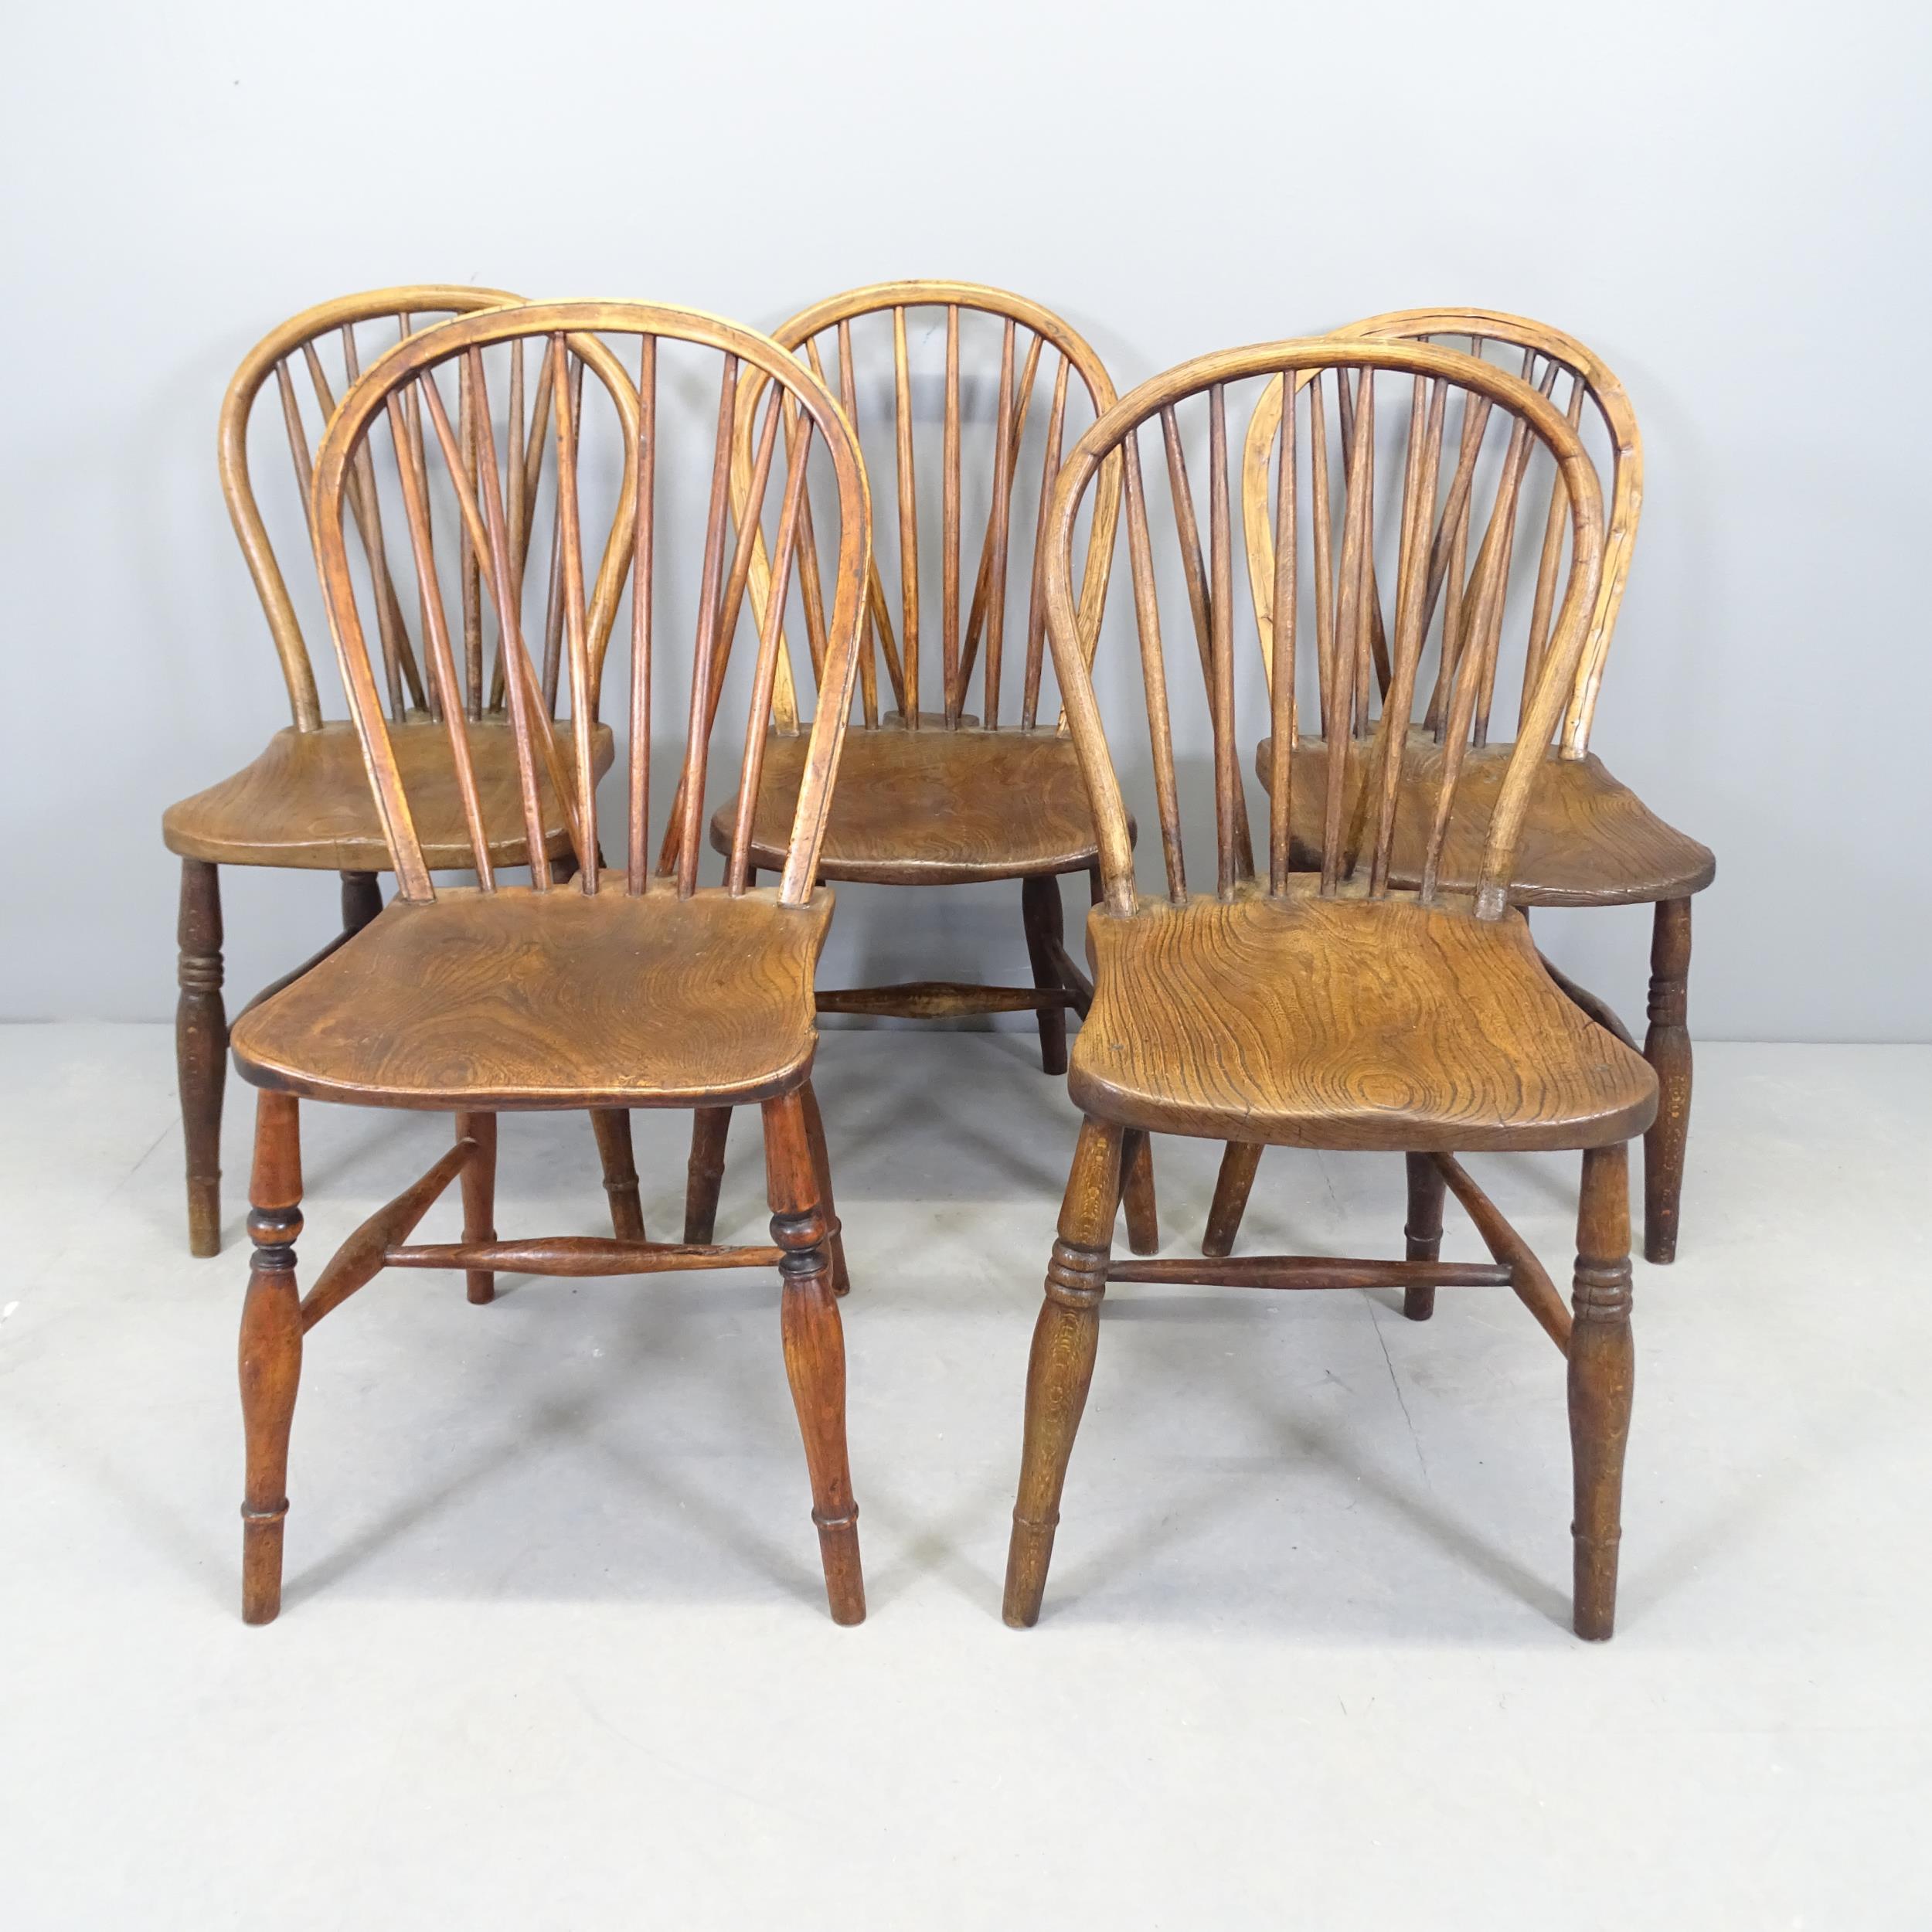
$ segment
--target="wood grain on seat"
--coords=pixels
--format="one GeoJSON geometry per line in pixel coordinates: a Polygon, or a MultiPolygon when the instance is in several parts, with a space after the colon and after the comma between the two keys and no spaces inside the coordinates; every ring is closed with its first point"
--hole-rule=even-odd
{"type": "MultiPolygon", "coordinates": [[[[1709,849],[1661,820],[1591,753],[1580,757],[1548,757],[1539,769],[1521,835],[1510,898],[1517,905],[1607,906],[1677,899],[1702,889],[1715,876],[1715,859],[1709,849]]],[[[1440,881],[1447,889],[1464,893],[1475,888],[1494,804],[1515,747],[1500,743],[1467,747],[1441,860],[1440,881]]],[[[1418,886],[1431,808],[1442,775],[1443,749],[1425,730],[1411,731],[1403,764],[1390,862],[1392,883],[1406,890],[1418,886]]],[[[1297,868],[1318,869],[1327,780],[1327,747],[1319,739],[1303,739],[1294,753],[1290,834],[1297,868]]],[[[1359,822],[1368,743],[1355,740],[1348,753],[1345,813],[1352,827],[1359,822]]],[[[1264,739],[1257,751],[1257,764],[1265,786],[1271,766],[1272,740],[1264,739]]]]}
{"type": "Polygon", "coordinates": [[[812,976],[832,910],[832,895],[821,889],[805,906],[784,907],[770,888],[736,896],[714,889],[680,899],[674,881],[655,881],[647,894],[627,894],[622,873],[606,873],[594,898],[573,887],[540,892],[500,886],[492,893],[445,887],[434,901],[394,900],[370,926],[286,989],[236,1021],[231,1039],[238,1069],[254,1084],[316,1098],[428,1109],[681,1106],[760,1100],[795,1088],[808,1073],[815,1042],[812,976]]]}
{"type": "Polygon", "coordinates": [[[1411,897],[1319,896],[1318,879],[1299,876],[1280,897],[1246,885],[1231,901],[1197,896],[1182,906],[1150,897],[1127,920],[1097,909],[1088,925],[1097,983],[1094,1005],[1072,1050],[1069,1091],[1084,1113],[1126,1126],[1277,1145],[1415,1151],[1583,1147],[1621,1141],[1647,1127],[1656,1106],[1656,1080],[1642,1059],[1590,1021],[1548,979],[1519,915],[1481,922],[1454,902],[1426,907],[1411,897]]]}
{"type": "MultiPolygon", "coordinates": [[[[163,820],[164,842],[178,855],[217,863],[372,872],[390,870],[389,855],[353,726],[338,720],[308,731],[281,729],[257,759],[227,779],[169,808],[163,820]]],[[[433,869],[468,869],[474,864],[447,730],[440,723],[420,716],[389,728],[426,861],[433,869]]],[[[525,861],[526,842],[512,733],[506,717],[496,713],[470,723],[470,743],[493,863],[513,866],[525,861]]],[[[570,850],[569,826],[546,777],[542,783],[544,823],[551,857],[561,858],[570,850]]],[[[613,761],[613,738],[609,726],[598,723],[595,735],[596,768],[600,776],[613,761]]]]}
{"type": "MultiPolygon", "coordinates": [[[[822,878],[898,884],[941,884],[1053,874],[1090,869],[1097,855],[1092,817],[1071,740],[1049,729],[985,730],[968,727],[910,731],[889,725],[849,730],[820,861],[822,878]]],[[[781,863],[808,747],[804,737],[773,735],[768,743],[753,835],[753,863],[774,870],[781,863]]],[[[735,799],[713,817],[711,838],[717,850],[728,850],[737,805],[735,799]]]]}

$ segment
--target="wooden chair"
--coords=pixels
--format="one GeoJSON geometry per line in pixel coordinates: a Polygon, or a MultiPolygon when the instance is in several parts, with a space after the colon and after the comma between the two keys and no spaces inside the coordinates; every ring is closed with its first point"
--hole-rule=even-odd
{"type": "MultiPolygon", "coordinates": [[[[1069,1090],[1083,1114],[1027,1377],[1024,1450],[1005,1593],[1007,1621],[1030,1625],[1039,1613],[1068,1459],[1093,1371],[1101,1298],[1111,1281],[1281,1288],[1495,1285],[1514,1290],[1567,1359],[1575,1478],[1576,1629],[1591,1638],[1610,1634],[1631,1377],[1626,1142],[1650,1124],[1658,1094],[1650,1066],[1554,987],[1510,897],[1529,793],[1587,645],[1605,544],[1597,476],[1576,432],[1537,390],[1488,363],[1427,345],[1328,339],[1267,344],[1199,358],[1140,386],[1080,440],[1060,477],[1044,539],[1046,617],[1073,733],[1095,807],[1106,894],[1088,922],[1097,990],[1072,1055],[1069,1090]],[[1393,883],[1412,753],[1406,726],[1422,653],[1430,556],[1470,492],[1468,472],[1440,487],[1445,410],[1453,395],[1510,429],[1503,464],[1482,470],[1509,501],[1529,448],[1549,451],[1569,488],[1568,578],[1487,826],[1470,892],[1444,882],[1445,838],[1485,683],[1484,651],[1465,653],[1449,682],[1415,890],[1393,883]],[[1389,1150],[1407,1157],[1407,1258],[1112,1260],[1109,1251],[1122,1139],[1131,1131],[1299,1147],[1389,1150]],[[1068,532],[1100,464],[1124,454],[1128,530],[1167,889],[1138,891],[1123,804],[1073,608],[1068,532]],[[1270,795],[1266,826],[1251,836],[1239,764],[1226,420],[1228,386],[1287,373],[1298,406],[1284,414],[1274,543],[1270,795]],[[1138,431],[1159,418],[1189,600],[1206,607],[1215,807],[1215,888],[1189,893],[1182,840],[1159,604],[1138,431]],[[1382,547],[1396,582],[1389,692],[1366,749],[1366,808],[1344,789],[1341,764],[1311,772],[1298,738],[1298,648],[1310,604],[1331,736],[1369,690],[1376,515],[1378,388],[1387,428],[1407,427],[1396,526],[1382,547]],[[1582,1149],[1583,1186],[1572,1320],[1536,1257],[1455,1159],[1461,1150],[1582,1149]],[[1208,418],[1209,534],[1204,560],[1186,472],[1182,408],[1199,401],[1208,418]],[[1468,1208],[1494,1264],[1438,1261],[1444,1187],[1468,1208]],[[1320,777],[1319,870],[1296,871],[1291,832],[1296,800],[1320,777]],[[1331,528],[1328,423],[1345,423],[1339,543],[1331,528]]],[[[1496,544],[1487,546],[1471,620],[1485,637],[1508,587],[1496,544]]]]}
{"type": "MultiPolygon", "coordinates": [[[[255,1252],[241,1326],[240,1376],[247,1445],[243,1608],[250,1622],[278,1611],[287,1440],[305,1332],[386,1267],[464,1270],[472,1302],[490,1300],[497,1270],[580,1277],[774,1265],[781,1271],[783,1347],[803,1435],[833,1617],[859,1621],[864,1599],[844,1436],[842,1339],[829,1274],[838,1223],[811,1097],[813,972],[832,908],[815,867],[855,664],[870,526],[862,469],[836,405],[770,339],[696,311],[634,302],[551,303],[470,315],[395,347],[348,393],[324,437],[315,474],[313,522],[330,621],[399,889],[391,903],[328,957],[237,1019],[232,1041],[237,1067],[260,1092],[250,1225],[255,1252]],[[777,886],[749,890],[750,825],[740,825],[726,887],[697,889],[710,716],[702,699],[712,667],[735,628],[764,492],[755,492],[725,577],[730,430],[740,369],[757,371],[795,406],[775,546],[781,608],[815,440],[835,486],[838,535],[820,708],[777,886]],[[757,1101],[764,1111],[773,1242],[723,1247],[568,1235],[500,1240],[493,1226],[497,1114],[507,1111],[714,1107],[757,1101]],[[436,887],[417,816],[422,771],[404,761],[371,668],[344,526],[363,453],[379,429],[397,454],[427,651],[430,696],[439,707],[476,887],[436,887]],[[683,393],[692,359],[723,368],[710,484],[674,870],[651,877],[648,864],[656,524],[660,346],[672,396],[683,393]],[[298,1111],[302,1099],[454,1113],[455,1144],[421,1179],[367,1219],[298,1298],[294,1244],[301,1225],[298,1111]],[[532,862],[528,887],[498,877],[442,574],[427,516],[427,420],[501,628],[516,798],[532,862]],[[568,731],[553,730],[539,669],[525,645],[522,573],[512,514],[522,455],[513,427],[502,480],[486,352],[519,354],[526,341],[543,349],[558,510],[553,553],[569,698],[568,731]],[[594,709],[602,648],[630,578],[630,747],[622,869],[600,867],[594,709]],[[573,421],[570,356],[607,372],[626,455],[610,539],[587,607],[580,525],[580,455],[597,425],[573,421]],[[464,1234],[458,1243],[411,1243],[410,1234],[437,1196],[461,1179],[464,1234]],[[573,884],[548,857],[545,777],[566,811],[573,884]],[[466,446],[437,380],[452,364],[473,403],[466,446]],[[636,343],[635,389],[594,331],[636,343]]],[[[776,622],[761,631],[746,760],[753,795],[775,670],[776,622]]]]}
{"type": "MultiPolygon", "coordinates": [[[[191,1253],[210,1257],[220,1250],[219,1145],[227,1049],[219,869],[225,864],[339,872],[343,930],[323,954],[373,919],[383,904],[378,877],[391,862],[352,725],[325,719],[305,638],[254,492],[247,435],[255,404],[273,380],[305,518],[311,488],[311,443],[300,393],[309,389],[318,431],[361,367],[356,331],[381,325],[403,337],[447,317],[519,301],[505,291],[442,286],[393,288],[331,301],[291,318],[260,342],[238,369],[223,403],[219,431],[221,485],[281,662],[293,719],[243,770],[169,808],[162,821],[165,844],[182,859],[177,1040],[191,1253]]],[[[468,866],[467,835],[447,741],[421,672],[421,647],[395,584],[409,580],[407,561],[391,567],[377,473],[366,452],[351,481],[349,501],[362,550],[380,590],[376,612],[396,753],[413,787],[417,835],[431,866],[468,866]]],[[[467,536],[461,534],[462,639],[471,751],[495,866],[522,866],[528,859],[498,656],[492,686],[483,684],[486,611],[467,536]]],[[[627,1121],[611,1113],[594,1117],[618,1231],[642,1233],[627,1121]]],[[[549,406],[539,393],[509,498],[519,564],[529,552],[549,406]]],[[[563,810],[546,788],[542,826],[549,857],[561,862],[571,850],[563,810]]],[[[599,772],[611,761],[611,734],[600,724],[594,745],[599,772]]],[[[556,631],[550,627],[546,693],[556,691],[556,631]]],[[[468,437],[468,399],[460,414],[468,437]]]]}
{"type": "MultiPolygon", "coordinates": [[[[1648,1029],[1641,1049],[1658,1077],[1661,1104],[1645,1141],[1645,1257],[1661,1264],[1674,1260],[1692,1087],[1692,1049],[1685,1022],[1692,896],[1713,880],[1716,864],[1710,850],[1658,819],[1588,748],[1594,709],[1625,583],[1641,507],[1642,451],[1635,418],[1621,385],[1597,357],[1573,338],[1522,317],[1461,308],[1406,311],[1376,317],[1336,332],[1345,338],[1391,341],[1466,340],[1478,355],[1488,343],[1520,355],[1522,373],[1546,390],[1566,378],[1567,419],[1581,430],[1587,400],[1607,437],[1611,466],[1604,575],[1555,743],[1538,772],[1521,835],[1512,892],[1516,906],[1654,906],[1648,1029]]],[[[1485,833],[1515,745],[1488,740],[1498,637],[1472,638],[1469,624],[1482,553],[1471,562],[1467,505],[1432,566],[1429,594],[1441,604],[1445,645],[1422,699],[1403,783],[1417,796],[1403,811],[1390,877],[1400,886],[1418,884],[1423,792],[1432,784],[1441,752],[1444,693],[1449,669],[1461,651],[1480,644],[1488,666],[1442,859],[1442,883],[1468,890],[1480,866],[1485,833]]],[[[1261,647],[1268,651],[1273,561],[1268,474],[1281,411],[1281,389],[1264,391],[1249,426],[1243,468],[1243,509],[1261,647]]],[[[1532,669],[1553,608],[1564,505],[1560,474],[1551,472],[1541,521],[1528,526],[1541,543],[1523,662],[1532,669]]],[[[1231,1252],[1260,1149],[1230,1145],[1217,1189],[1203,1251],[1219,1257],[1231,1252]]],[[[1326,744],[1315,739],[1299,750],[1311,782],[1300,791],[1290,832],[1298,866],[1317,848],[1326,744]]],[[[1545,962],[1553,978],[1600,1023],[1634,1045],[1612,1009],[1545,962]]],[[[1357,706],[1348,758],[1349,796],[1358,792],[1365,764],[1366,706],[1357,706]]],[[[1496,538],[1507,573],[1529,491],[1521,487],[1496,538]]],[[[1370,644],[1379,684],[1386,693],[1388,659],[1379,610],[1370,607],[1370,644]]],[[[1430,1290],[1418,1287],[1406,1299],[1411,1318],[1426,1318],[1434,1304],[1430,1290]]],[[[1265,741],[1256,759],[1265,787],[1272,754],[1265,741]]]]}
{"type": "MultiPolygon", "coordinates": [[[[1094,828],[1070,740],[1050,707],[1042,722],[1043,626],[1031,542],[1060,464],[1073,411],[1097,417],[1115,400],[1110,378],[1094,351],[1062,318],[1021,296],[975,284],[922,280],[862,287],[816,304],[780,326],[775,339],[806,359],[822,382],[835,364],[836,394],[858,428],[862,371],[891,382],[894,492],[879,502],[883,536],[896,547],[869,575],[859,721],[849,732],[820,861],[822,879],[908,886],[1017,880],[1034,984],[1027,988],[936,981],[818,991],[818,1011],[927,1019],[1030,1010],[1036,1013],[1045,1071],[1066,1072],[1067,1011],[1084,1014],[1091,986],[1065,947],[1060,878],[1086,872],[1098,892],[1094,828]],[[933,651],[931,608],[921,600],[920,468],[939,465],[940,648],[933,651]],[[985,502],[986,518],[970,587],[961,575],[969,495],[985,502]],[[1022,445],[1036,425],[1039,438],[1038,504],[1020,505],[1022,445]],[[1024,637],[1009,633],[1009,580],[1023,570],[1029,583],[1024,637]],[[917,366],[922,323],[944,374],[936,383],[917,366]],[[992,405],[978,437],[966,424],[974,388],[992,405]],[[896,558],[897,592],[889,597],[882,573],[896,558]],[[919,392],[931,383],[943,398],[922,409],[919,392]],[[1007,678],[1019,658],[1018,702],[1007,678]]],[[[782,674],[753,821],[753,863],[775,868],[793,808],[804,749],[792,688],[782,674]]],[[[686,1240],[710,1238],[730,1115],[721,1110],[697,1119],[687,1197],[686,1240]]],[[[1080,609],[1090,643],[1106,595],[1117,513],[1117,492],[1104,488],[1097,497],[1086,551],[1080,609]]],[[[1137,1252],[1158,1243],[1151,1162],[1136,1142],[1128,1218],[1137,1252]]],[[[740,413],[736,476],[742,492],[754,468],[750,418],[740,413]]],[[[734,799],[712,819],[713,845],[728,850],[739,809],[734,799]]],[[[753,559],[751,594],[762,608],[763,560],[753,559]]],[[[808,639],[815,665],[821,648],[815,628],[808,639]]],[[[933,556],[928,500],[927,574],[933,556]]]]}

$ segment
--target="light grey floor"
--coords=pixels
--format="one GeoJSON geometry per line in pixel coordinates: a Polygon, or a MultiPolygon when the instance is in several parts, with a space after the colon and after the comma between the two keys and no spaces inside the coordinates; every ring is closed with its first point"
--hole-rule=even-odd
{"type": "MultiPolygon", "coordinates": [[[[1930,1923],[1932,1426],[1926,1232],[1932,1049],[1705,1047],[1701,1056],[1681,1262],[1637,1273],[1639,1393],[1628,1478],[1621,1634],[1596,1648],[1567,1634],[1567,1453],[1560,1360],[1506,1290],[1444,1293],[1432,1325],[1405,1324],[1390,1297],[1119,1289],[1111,1301],[1043,1623],[1022,1635],[997,1615],[1026,1346],[1073,1131],[1070,1110],[1019,1035],[832,1034],[819,1073],[856,1286],[845,1311],[870,1622],[842,1631],[826,1619],[768,1279],[517,1284],[485,1310],[440,1276],[384,1277],[311,1337],[295,1428],[284,1615],[257,1631],[236,1615],[240,1439],[233,1374],[250,1097],[230,1095],[228,1250],[201,1263],[183,1251],[169,1036],[160,1028],[0,1031],[0,1926],[39,1927],[1923,1927],[1930,1923]]],[[[1264,1163],[1243,1246],[1393,1253],[1403,1209],[1399,1162],[1274,1154],[1264,1163]]],[[[434,1155],[447,1122],[315,1108],[306,1111],[309,1267],[434,1155]]],[[[563,1115],[505,1124],[503,1232],[598,1231],[603,1206],[587,1124],[563,1115]]],[[[1473,1163],[1566,1281],[1574,1159],[1473,1163]]],[[[1167,1251],[1199,1238],[1215,1151],[1158,1145],[1167,1251]]],[[[638,1118],[652,1231],[676,1226],[685,1117],[638,1118]]],[[[719,1233],[762,1238],[756,1132],[740,1118],[719,1233]]],[[[1454,1218],[1447,1253],[1480,1253],[1454,1218]]]]}

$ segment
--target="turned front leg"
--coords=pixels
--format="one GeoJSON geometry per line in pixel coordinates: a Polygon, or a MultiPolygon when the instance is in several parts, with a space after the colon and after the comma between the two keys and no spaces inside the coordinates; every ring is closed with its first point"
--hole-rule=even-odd
{"type": "Polygon", "coordinates": [[[178,1086],[183,1124],[189,1246],[192,1255],[205,1257],[218,1254],[220,1247],[219,1148],[228,1037],[223,1000],[223,927],[217,866],[199,859],[183,859],[178,920],[178,1000],[176,1019],[178,1086]]]}
{"type": "Polygon", "coordinates": [[[1658,903],[1655,913],[1645,1055],[1658,1080],[1659,1104],[1655,1121],[1645,1136],[1645,1251],[1647,1261],[1663,1265],[1675,1260],[1692,1083],[1692,1051],[1687,1026],[1687,981],[1691,957],[1691,901],[1687,898],[1658,903]]]}
{"type": "Polygon", "coordinates": [[[1575,1319],[1569,1346],[1568,1392],[1575,1495],[1573,1625],[1577,1635],[1595,1641],[1609,1638],[1614,1625],[1622,1484],[1631,1408],[1634,1376],[1627,1147],[1620,1145],[1585,1152],[1573,1301],[1575,1319]]]}
{"type": "Polygon", "coordinates": [[[801,1095],[797,1092],[763,1104],[772,1237],[781,1250],[781,1332],[785,1363],[806,1454],[829,1607],[835,1622],[853,1625],[863,1621],[866,1605],[845,1433],[845,1373],[842,1325],[832,1279],[831,1221],[824,1204],[801,1095]]]}
{"type": "Polygon", "coordinates": [[[263,1090],[259,1095],[248,1228],[254,1248],[240,1325],[239,1375],[246,1440],[246,1479],[243,1504],[243,1611],[245,1622],[260,1624],[274,1620],[281,1604],[288,1444],[301,1363],[302,1328],[296,1281],[294,1243],[303,1225],[298,1101],[290,1096],[263,1090]]]}
{"type": "MultiPolygon", "coordinates": [[[[1446,1183],[1442,1171],[1427,1155],[1406,1155],[1408,1203],[1405,1230],[1406,1260],[1434,1261],[1440,1258],[1446,1183]]],[[[1434,1285],[1411,1285],[1404,1290],[1403,1314],[1412,1321],[1429,1320],[1434,1311],[1435,1292],[1434,1285]]]]}
{"type": "Polygon", "coordinates": [[[1004,1621],[1016,1628],[1033,1625],[1039,1613],[1071,1451],[1090,1383],[1120,1184],[1122,1131],[1088,1119],[1082,1124],[1046,1280],[1045,1298],[1033,1336],[1027,1377],[1022,1468],[1014,1512],[1003,1606],[1004,1621]]]}

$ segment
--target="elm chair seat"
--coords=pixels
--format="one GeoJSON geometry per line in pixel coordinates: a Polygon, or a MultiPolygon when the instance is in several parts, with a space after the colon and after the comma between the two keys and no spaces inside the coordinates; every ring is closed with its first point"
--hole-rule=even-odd
{"type": "Polygon", "coordinates": [[[1301,877],[1286,896],[1243,886],[1230,902],[1202,894],[1181,906],[1148,897],[1133,920],[1092,919],[1097,995],[1070,1056],[1070,1097],[1086,1115],[1124,1127],[1270,1145],[1410,1152],[1575,1148],[1622,1142],[1647,1128],[1656,1109],[1657,1080],[1641,1057],[1594,1023],[1549,981],[1520,915],[1478,921],[1451,897],[1427,906],[1409,897],[1318,896],[1317,878],[1301,877]]]}
{"type": "MultiPolygon", "coordinates": [[[[1053,730],[947,730],[942,723],[914,732],[893,726],[849,731],[821,856],[820,876],[831,880],[902,884],[951,884],[1091,870],[1097,856],[1093,821],[1072,741],[1053,730]]],[[[754,862],[774,871],[781,864],[807,750],[805,736],[774,735],[768,743],[751,840],[754,862]]],[[[737,805],[735,798],[713,818],[711,838],[717,850],[728,850],[737,805]]]]}
{"type": "MultiPolygon", "coordinates": [[[[163,821],[164,843],[176,855],[213,863],[361,872],[388,871],[390,859],[354,727],[347,721],[332,721],[312,730],[280,730],[258,757],[238,773],[168,808],[163,821]]],[[[418,714],[389,728],[425,858],[433,869],[469,869],[474,863],[447,733],[442,723],[418,714]]],[[[513,736],[506,718],[495,715],[469,723],[469,736],[494,864],[524,863],[526,848],[513,736]]],[[[539,774],[547,847],[552,858],[565,858],[571,850],[567,823],[546,777],[539,774]]],[[[609,726],[596,726],[594,760],[600,776],[612,762],[614,744],[609,726]]]]}
{"type": "MultiPolygon", "coordinates": [[[[1679,899],[1703,889],[1715,876],[1715,858],[1709,849],[1661,820],[1592,753],[1578,758],[1548,757],[1539,770],[1521,836],[1510,897],[1519,906],[1611,906],[1679,899]]],[[[1514,747],[1506,742],[1468,749],[1440,862],[1440,884],[1451,892],[1473,890],[1497,793],[1514,747]]],[[[1443,750],[1426,730],[1412,730],[1404,762],[1390,863],[1393,883],[1410,890],[1418,886],[1430,814],[1441,775],[1443,750]]],[[[1318,866],[1328,760],[1326,744],[1318,740],[1303,740],[1293,758],[1291,832],[1297,866],[1318,866]]],[[[1348,822],[1353,824],[1360,807],[1363,746],[1359,740],[1350,745],[1345,798],[1348,822]]],[[[1265,782],[1272,755],[1272,740],[1261,741],[1256,762],[1265,782]]]]}
{"type": "Polygon", "coordinates": [[[434,901],[394,900],[377,919],[307,974],[236,1020],[231,1038],[238,1069],[252,1084],[310,1098],[434,1110],[676,1107],[762,1100],[792,1090],[808,1077],[816,1039],[812,979],[833,906],[823,889],[805,907],[781,907],[772,888],[735,896],[714,889],[681,900],[668,879],[640,896],[625,893],[622,873],[604,873],[594,897],[572,889],[442,889],[434,901]]]}

